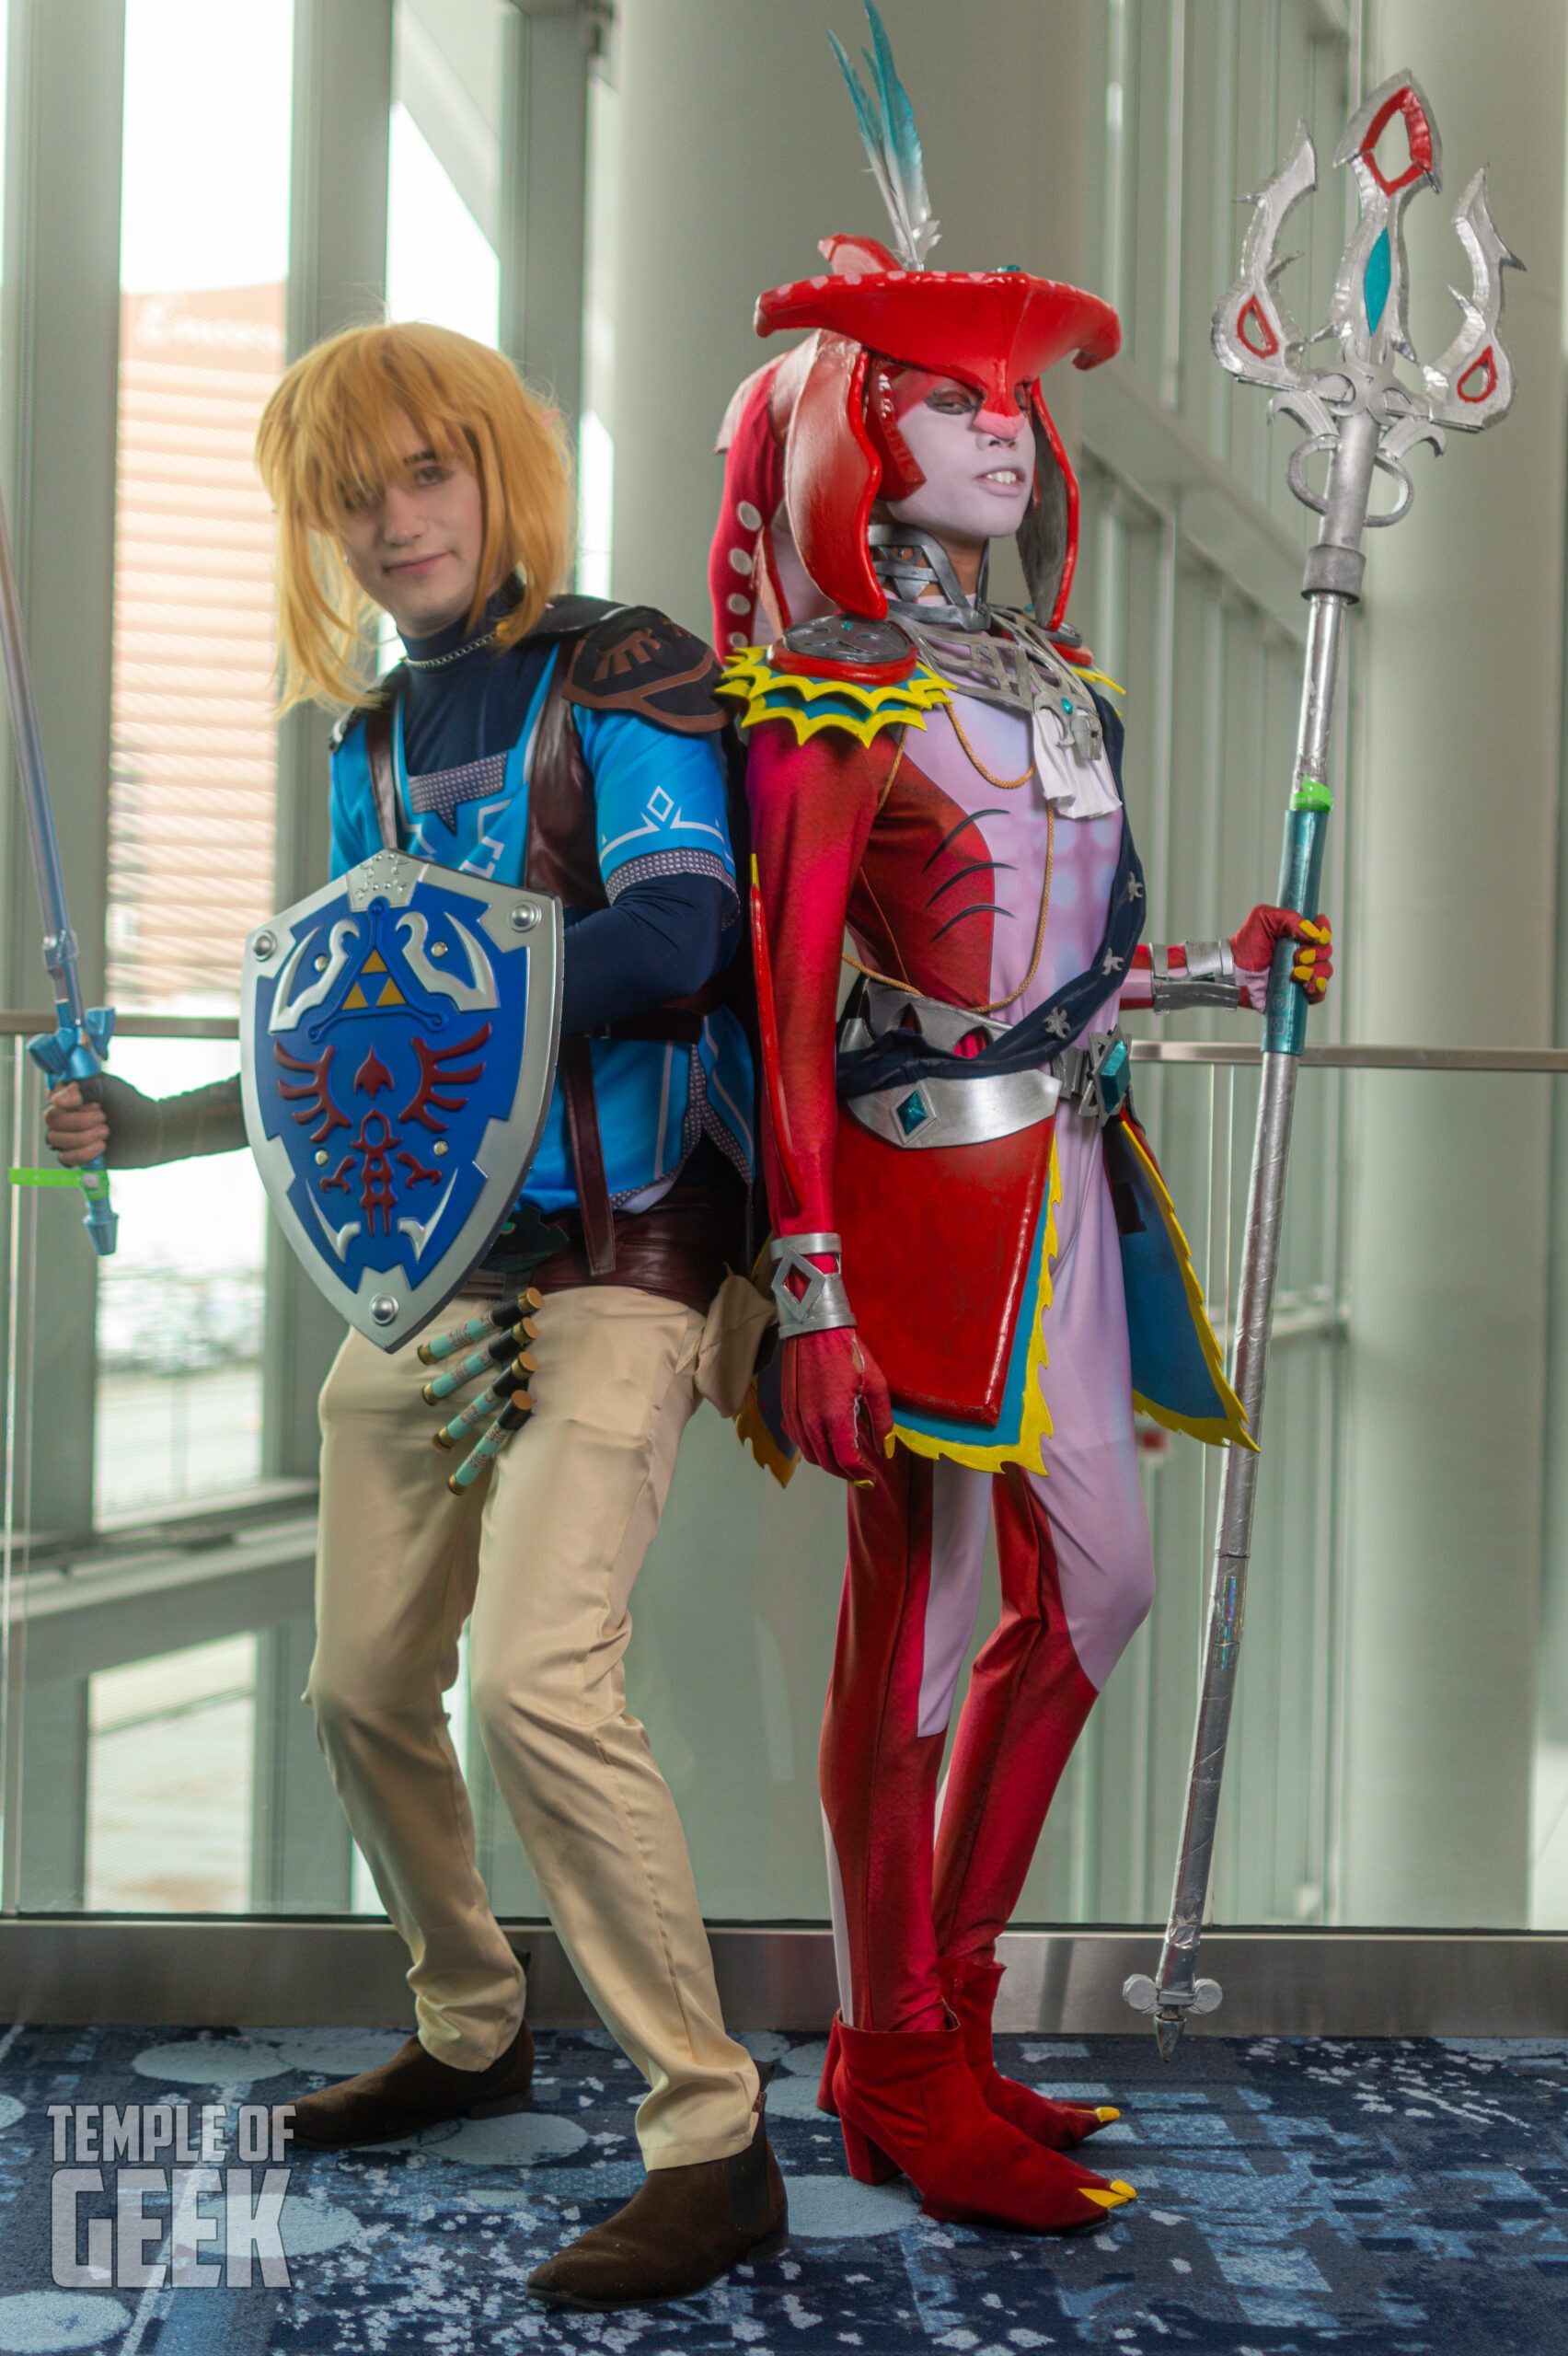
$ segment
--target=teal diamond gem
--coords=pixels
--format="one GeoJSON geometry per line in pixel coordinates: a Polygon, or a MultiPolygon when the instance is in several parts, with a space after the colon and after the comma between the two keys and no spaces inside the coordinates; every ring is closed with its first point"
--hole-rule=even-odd
{"type": "Polygon", "coordinates": [[[930,1110],[917,1089],[894,1108],[905,1137],[911,1137],[932,1117],[930,1110]]]}
{"type": "Polygon", "coordinates": [[[1368,254],[1364,272],[1364,294],[1369,331],[1376,332],[1387,305],[1391,284],[1391,253],[1389,231],[1385,228],[1375,241],[1368,254]]]}

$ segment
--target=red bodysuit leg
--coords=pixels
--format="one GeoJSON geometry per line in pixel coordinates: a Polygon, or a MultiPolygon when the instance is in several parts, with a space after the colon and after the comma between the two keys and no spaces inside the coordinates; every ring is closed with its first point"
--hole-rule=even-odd
{"type": "Polygon", "coordinates": [[[994,1482],[994,1507],[1002,1596],[1001,1620],[974,1664],[959,1726],[938,1830],[935,1877],[935,1926],[942,1957],[986,1956],[1012,1915],[1062,1772],[1098,1694],[1078,1662],[1062,1600],[1056,1555],[1043,1505],[1020,1467],[1010,1467],[994,1482]]]}
{"type": "Polygon", "coordinates": [[[847,1947],[847,1987],[842,1990],[845,2018],[862,2029],[939,2030],[945,2025],[931,1911],[932,1836],[946,1726],[922,1738],[918,1729],[931,1565],[933,1465],[899,1446],[869,1488],[849,1488],[847,1564],[820,1752],[821,1790],[841,1904],[840,1934],[847,1947]]]}

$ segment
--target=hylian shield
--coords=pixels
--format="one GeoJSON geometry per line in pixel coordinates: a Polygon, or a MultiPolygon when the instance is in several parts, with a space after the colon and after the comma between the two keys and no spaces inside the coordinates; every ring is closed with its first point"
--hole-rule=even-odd
{"type": "Polygon", "coordinates": [[[294,1251],[316,1283],[363,1335],[389,1351],[421,1330],[445,1304],[503,1227],[538,1145],[550,1097],[559,1040],[562,930],[559,903],[385,849],[254,931],[245,944],[241,1033],[243,1096],[248,1135],[272,1206],[294,1251]]]}

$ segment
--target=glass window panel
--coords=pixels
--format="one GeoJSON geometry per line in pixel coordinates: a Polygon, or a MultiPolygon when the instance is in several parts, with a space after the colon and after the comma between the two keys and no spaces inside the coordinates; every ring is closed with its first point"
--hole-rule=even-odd
{"type": "Polygon", "coordinates": [[[589,174],[583,363],[583,411],[579,433],[577,588],[582,595],[610,595],[615,446],[609,421],[616,367],[616,220],[619,202],[620,95],[613,81],[608,43],[600,51],[589,86],[588,129],[589,174]]]}
{"type": "MultiPolygon", "coordinates": [[[[99,1268],[95,1503],[98,1520],[183,1499],[241,1490],[257,1481],[260,1461],[264,1200],[250,1156],[240,1152],[115,1174],[113,1192],[121,1224],[120,1250],[99,1268]]],[[[230,1042],[124,1040],[115,1045],[114,1072],[151,1096],[169,1095],[224,1078],[236,1069],[237,1048],[230,1042]]]]}
{"type": "MultiPolygon", "coordinates": [[[[126,32],[109,939],[110,998],[123,1011],[208,1014],[236,1008],[242,936],[272,909],[275,770],[272,524],[252,457],[256,423],[283,365],[291,116],[293,0],[262,0],[242,11],[214,10],[199,0],[129,0],[126,32]]],[[[260,1471],[259,1363],[262,1195],[248,1156],[127,1174],[118,1185],[121,1248],[100,1272],[96,1491],[97,1510],[108,1517],[252,1484],[260,1471]]],[[[115,1072],[155,1096],[219,1080],[236,1069],[235,1047],[140,1041],[116,1046],[115,1072]]]]}
{"type": "Polygon", "coordinates": [[[208,1913],[246,1911],[249,1898],[257,1637],[245,1634],[99,1671],[88,1678],[86,1901],[90,1911],[208,1913]]]}
{"type": "Polygon", "coordinates": [[[428,319],[494,346],[499,324],[500,108],[502,86],[503,0],[398,0],[395,17],[394,101],[390,130],[387,306],[393,319],[428,319]]]}
{"type": "Polygon", "coordinates": [[[127,20],[122,228],[122,322],[115,603],[115,775],[110,798],[110,990],[120,1007],[190,1011],[235,1004],[242,935],[271,910],[274,791],[271,517],[250,456],[257,421],[282,365],[288,214],[292,0],[257,0],[243,10],[213,9],[202,0],[130,0],[127,20]]]}
{"type": "MultiPolygon", "coordinates": [[[[98,1499],[112,1540],[89,1559],[40,1545],[26,1576],[40,1604],[29,1627],[26,1838],[10,1840],[8,1897],[30,1907],[375,1909],[298,1699],[310,1649],[308,1517],[253,1583],[242,1541],[158,1536],[180,1624],[157,1620],[144,1520],[251,1478],[259,1210],[240,1159],[119,1181],[123,1253],[104,1271],[98,1499]],[[139,1577],[147,1622],[129,1640],[106,1605],[139,1577]]],[[[1364,1162],[1371,1112],[1441,1138],[1539,1136],[1539,1080],[1306,1072],[1301,1085],[1243,1670],[1214,1872],[1218,1920],[1286,1924],[1368,1919],[1347,1897],[1346,1861],[1401,1839],[1410,1796],[1355,1772],[1378,1715],[1347,1639],[1354,1611],[1395,1575],[1461,1605],[1479,1576],[1520,1590],[1518,1545],[1464,1527],[1489,1474],[1478,1438],[1506,1386],[1484,1376],[1535,1346],[1539,1291],[1495,1304],[1465,1287],[1464,1235],[1505,1229],[1522,1151],[1467,1157],[1441,1280],[1402,1324],[1388,1321],[1342,1210],[1364,1162]],[[1454,1516],[1412,1569],[1368,1543],[1356,1511],[1421,1506],[1423,1482],[1452,1488],[1454,1516]],[[1408,1414],[1409,1459],[1368,1465],[1363,1416],[1408,1414]],[[1467,1414],[1438,1414],[1428,1387],[1460,1369],[1467,1414]]],[[[156,409],[271,382],[262,326],[280,319],[283,245],[172,218],[192,164],[229,189],[238,139],[224,87],[247,66],[227,13],[131,0],[120,633],[117,642],[116,986],[128,1004],[210,1007],[228,987],[213,941],[269,904],[247,816],[271,802],[231,747],[213,652],[265,612],[265,572],[240,568],[248,511],[237,504],[238,410],[156,409]],[[232,885],[191,967],[163,910],[213,815],[232,885]],[[158,700],[202,676],[161,736],[158,700]],[[244,287],[278,295],[265,319],[238,302],[244,287]]],[[[813,1754],[842,1550],[841,1492],[809,1472],[782,1496],[708,1415],[694,1425],[642,1585],[629,1684],[681,1805],[708,1911],[742,1919],[822,1918],[825,1905],[813,1754]]],[[[1299,653],[1148,496],[1113,438],[1086,468],[1082,608],[1130,698],[1134,818],[1159,844],[1171,933],[1216,931],[1233,919],[1273,849],[1257,781],[1287,772],[1299,653]],[[1158,728],[1170,738],[1167,783],[1154,785],[1158,728]]],[[[1069,1770],[1020,1909],[1020,1921],[1159,1921],[1167,1900],[1191,1736],[1219,1466],[1193,1443],[1147,1429],[1141,1461],[1160,1582],[1157,1611],[1115,1672],[1069,1770]]],[[[400,0],[389,262],[394,309],[495,339],[499,0],[400,0]]],[[[1479,1766],[1510,1745],[1514,1779],[1480,1828],[1462,1804],[1400,1865],[1404,1921],[1568,1928],[1568,1587],[1548,1544],[1543,1738],[1515,1710],[1479,1766]]],[[[1306,40],[1291,6],[1262,44],[1246,12],[1189,13],[1182,343],[1236,255],[1229,181],[1255,168],[1215,93],[1239,72],[1280,88],[1275,124],[1293,122],[1306,84],[1317,129],[1343,116],[1341,45],[1306,40]]],[[[1217,1328],[1232,1316],[1256,1084],[1253,1070],[1141,1067],[1138,1100],[1170,1180],[1217,1328]]],[[[1119,71],[1132,138],[1121,159],[1122,264],[1140,328],[1132,361],[1152,387],[1165,321],[1158,144],[1170,129],[1169,12],[1126,8],[1119,71]]],[[[27,1335],[6,1371],[7,1522],[25,1527],[31,1399],[39,1449],[70,1443],[49,1421],[50,1255],[80,1243],[75,1200],[42,1193],[22,1201],[7,1284],[43,1276],[36,1386],[27,1335]]],[[[540,1905],[486,1772],[460,1676],[451,1715],[472,1779],[481,1860],[503,1911],[540,1905]]],[[[1181,410],[1254,491],[1277,480],[1278,454],[1239,407],[1208,437],[1220,384],[1194,361],[1178,373],[1181,410]]],[[[115,1068],[156,1093],[232,1069],[231,1047],[129,1042],[115,1068]]],[[[594,342],[613,318],[613,294],[596,278],[584,461],[584,566],[608,541],[591,486],[612,455],[594,411],[594,342]]],[[[249,11],[244,40],[273,30],[270,152],[286,196],[286,9],[249,11]]],[[[1412,1614],[1406,1702],[1422,1726],[1451,1707],[1412,1614]]],[[[3,1145],[12,1161],[40,1158],[33,1115],[13,1121],[19,1053],[6,1043],[3,1145]]],[[[1498,1428],[1488,1442],[1515,1472],[1539,1469],[1539,1436],[1498,1428]]],[[[1336,831],[1331,903],[1343,907],[1345,828],[1336,831]]],[[[1513,1674],[1522,1651],[1500,1640],[1483,1671],[1513,1674]]],[[[1209,1037],[1236,1026],[1205,1015],[1183,1026],[1209,1037]]],[[[1320,282],[1330,248],[1315,229],[1310,271],[1320,282]]],[[[1530,1484],[1499,1483],[1510,1512],[1530,1484]]]]}

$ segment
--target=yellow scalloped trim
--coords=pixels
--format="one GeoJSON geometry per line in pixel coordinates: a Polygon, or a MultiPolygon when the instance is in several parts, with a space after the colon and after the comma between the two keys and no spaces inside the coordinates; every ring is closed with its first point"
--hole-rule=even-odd
{"type": "Polygon", "coordinates": [[[1062,1196],[1054,1126],[1045,1211],[1046,1225],[1038,1288],[1030,1343],[1030,1368],[1025,1376],[1022,1423],[1017,1441],[989,1445],[956,1443],[894,1423],[894,1437],[914,1454],[931,1459],[947,1458],[977,1471],[998,1472],[1012,1462],[1034,1472],[1045,1471],[1042,1444],[1054,1428],[1043,1393],[1043,1374],[1048,1357],[1043,1333],[1044,1317],[1053,1297],[1053,1264],[1059,1244],[1055,1212],[1062,1196]]]}
{"type": "Polygon", "coordinates": [[[743,1446],[749,1448],[756,1463],[772,1475],[781,1487],[787,1487],[802,1461],[798,1455],[787,1455],[780,1448],[761,1413],[754,1381],[740,1410],[733,1419],[737,1438],[743,1446]]]}
{"type": "Polygon", "coordinates": [[[1209,1321],[1188,1244],[1160,1171],[1132,1125],[1123,1122],[1123,1135],[1147,1173],[1177,1255],[1195,1331],[1213,1381],[1227,1408],[1226,1415],[1203,1418],[1183,1417],[1134,1392],[1134,1407],[1163,1427],[1216,1445],[1233,1442],[1255,1452],[1261,1452],[1248,1427],[1245,1411],[1226,1375],[1222,1351],[1209,1321]]]}
{"type": "Polygon", "coordinates": [[[936,674],[920,664],[907,679],[880,687],[780,672],[767,663],[766,648],[739,649],[726,663],[714,692],[747,703],[738,723],[744,730],[767,720],[788,720],[801,745],[817,733],[836,729],[870,746],[876,735],[897,724],[925,728],[925,712],[951,703],[951,692],[936,674]],[[830,697],[862,706],[865,717],[856,720],[840,711],[813,714],[810,706],[830,697]]]}

